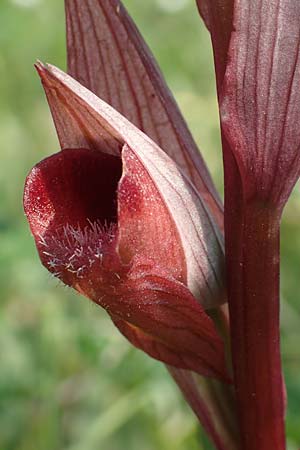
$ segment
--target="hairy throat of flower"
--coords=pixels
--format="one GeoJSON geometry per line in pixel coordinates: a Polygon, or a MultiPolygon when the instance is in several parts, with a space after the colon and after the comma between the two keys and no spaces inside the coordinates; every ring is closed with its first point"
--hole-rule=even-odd
{"type": "Polygon", "coordinates": [[[110,289],[119,278],[120,261],[116,250],[118,233],[117,214],[117,195],[118,183],[122,174],[122,158],[105,153],[83,149],[68,149],[51,156],[42,161],[32,170],[27,179],[24,197],[25,211],[29,219],[32,232],[35,238],[40,257],[45,267],[54,275],[65,283],[92,299],[100,295],[99,286],[103,290],[110,289]]]}
{"type": "Polygon", "coordinates": [[[117,232],[117,224],[113,223],[108,225],[104,225],[99,222],[91,222],[83,228],[68,224],[56,230],[45,238],[41,236],[39,243],[43,256],[43,263],[52,274],[63,281],[66,284],[77,288],[88,279],[97,279],[100,284],[103,278],[107,278],[107,271],[109,271],[112,259],[116,259],[115,251],[117,232]]]}

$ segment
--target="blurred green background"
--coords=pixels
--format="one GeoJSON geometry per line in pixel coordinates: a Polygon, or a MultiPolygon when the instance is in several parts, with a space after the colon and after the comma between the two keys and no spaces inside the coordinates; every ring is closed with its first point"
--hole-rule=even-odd
{"type": "MultiPolygon", "coordinates": [[[[41,267],[22,211],[22,191],[25,176],[35,163],[59,148],[43,92],[32,65],[37,58],[65,68],[65,44],[63,0],[0,0],[0,129],[1,149],[0,172],[0,284],[1,288],[0,325],[0,450],[185,450],[198,450],[210,448],[191,413],[162,365],[129,346],[110,323],[104,311],[62,286],[41,267]]],[[[169,83],[206,158],[218,187],[222,193],[222,170],[212,63],[208,34],[200,22],[193,0],[127,0],[125,4],[137,22],[158,60],[169,83]]],[[[299,280],[300,245],[300,200],[298,191],[293,193],[284,215],[282,236],[282,349],[289,398],[287,420],[289,450],[296,450],[300,445],[300,303],[299,280]]]]}

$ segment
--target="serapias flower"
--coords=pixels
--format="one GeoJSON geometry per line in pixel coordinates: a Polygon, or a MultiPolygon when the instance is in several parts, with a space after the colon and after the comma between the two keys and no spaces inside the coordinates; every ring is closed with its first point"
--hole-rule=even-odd
{"type": "Polygon", "coordinates": [[[60,137],[72,135],[72,145],[76,140],[79,148],[64,149],[37,164],[27,178],[24,197],[25,209],[41,260],[45,267],[65,283],[105,308],[120,331],[135,345],[154,357],[171,365],[228,381],[228,374],[225,365],[223,343],[217,332],[213,322],[204,309],[222,303],[225,298],[223,279],[223,248],[222,237],[209,211],[193,186],[172,161],[156,144],[116,111],[70,77],[52,66],[44,66],[39,63],[37,67],[42,80],[60,137]]]}
{"type": "Polygon", "coordinates": [[[170,371],[218,449],[281,450],[285,448],[284,412],[285,400],[279,343],[279,235],[282,210],[300,174],[299,88],[300,40],[299,30],[300,4],[292,0],[215,0],[197,0],[198,9],[211,34],[214,54],[224,162],[226,267],[231,339],[229,344],[227,321],[221,338],[215,326],[224,299],[223,210],[210,176],[184,121],[147,47],[119,0],[66,0],[68,75],[52,66],[37,64],[54,120],[62,150],[39,163],[28,176],[25,188],[24,206],[42,263],[62,281],[105,308],[120,331],[135,345],[154,357],[170,365],[170,371]],[[241,440],[237,429],[235,398],[224,381],[231,381],[225,364],[223,339],[232,348],[228,360],[232,362],[241,440]],[[222,380],[204,380],[198,374],[222,380]],[[216,395],[215,385],[221,388],[216,395]]]}
{"type": "Polygon", "coordinates": [[[119,0],[66,0],[68,76],[54,67],[37,65],[48,99],[62,151],[47,158],[33,169],[26,182],[24,205],[42,262],[57,277],[105,308],[118,328],[133,344],[159,360],[164,361],[187,401],[218,450],[237,450],[239,441],[235,402],[224,358],[223,340],[228,344],[228,305],[221,305],[226,298],[224,284],[223,207],[210,175],[197,147],[154,59],[130,17],[119,0]],[[222,334],[221,340],[214,323],[222,334]]]}

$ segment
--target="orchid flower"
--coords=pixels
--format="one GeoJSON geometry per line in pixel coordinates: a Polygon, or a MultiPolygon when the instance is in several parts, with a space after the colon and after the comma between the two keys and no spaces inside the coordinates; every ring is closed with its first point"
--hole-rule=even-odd
{"type": "Polygon", "coordinates": [[[300,106],[299,36],[300,6],[292,0],[218,0],[197,0],[198,9],[212,37],[222,137],[225,180],[225,261],[222,205],[202,157],[148,48],[119,0],[66,0],[68,75],[52,65],[36,64],[55,123],[61,150],[38,163],[28,175],[25,186],[24,207],[42,264],[61,281],[104,308],[120,331],[131,343],[151,356],[165,363],[218,450],[285,450],[284,420],[285,400],[279,348],[279,226],[282,210],[300,173],[299,132],[300,106]],[[226,303],[228,295],[231,343],[226,303]],[[239,418],[238,428],[235,399],[239,418]]]}
{"type": "Polygon", "coordinates": [[[225,312],[220,305],[226,301],[222,206],[205,164],[169,90],[146,45],[120,2],[116,0],[78,2],[73,0],[66,0],[68,67],[68,75],[53,66],[37,63],[36,67],[43,83],[62,150],[37,164],[27,177],[24,195],[24,207],[41,261],[53,275],[105,309],[121,333],[135,346],[168,365],[172,375],[217,447],[223,449],[228,445],[236,449],[235,425],[228,425],[220,410],[218,396],[231,398],[230,407],[222,406],[235,423],[231,387],[231,368],[225,357],[224,327],[229,327],[225,312]]]}
{"type": "Polygon", "coordinates": [[[223,379],[227,377],[222,342],[211,320],[204,309],[224,300],[224,288],[222,276],[223,256],[221,239],[208,211],[193,186],[182,175],[174,163],[156,145],[116,111],[57,69],[37,64],[38,69],[56,118],[56,125],[63,134],[69,113],[75,123],[67,123],[65,141],[72,133],[72,139],[84,139],[83,148],[72,148],[72,142],[67,142],[70,148],[51,156],[35,166],[27,178],[24,197],[25,209],[42,263],[62,281],[105,308],[118,328],[132,343],[158,359],[174,366],[223,379]],[[81,129],[83,121],[91,130],[81,129]]]}

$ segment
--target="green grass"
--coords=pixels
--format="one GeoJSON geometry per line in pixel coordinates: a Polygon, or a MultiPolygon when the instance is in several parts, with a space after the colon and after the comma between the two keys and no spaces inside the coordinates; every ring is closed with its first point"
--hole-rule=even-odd
{"type": "MultiPolygon", "coordinates": [[[[184,403],[164,366],[130,347],[111,324],[104,311],[62,286],[41,267],[22,211],[22,193],[25,176],[33,165],[44,157],[58,150],[58,145],[43,92],[32,64],[38,58],[65,68],[63,0],[0,0],[0,125],[1,147],[0,182],[0,279],[1,295],[0,318],[0,450],[171,450],[203,450],[209,448],[192,414],[184,403]]],[[[193,1],[152,0],[148,2],[129,0],[125,3],[134,16],[152,48],[204,154],[218,187],[222,190],[222,174],[212,62],[208,36],[197,15],[193,1]],[[162,6],[176,4],[183,7],[177,11],[169,12],[162,6]]],[[[289,398],[287,426],[290,450],[300,447],[300,355],[299,350],[300,328],[299,272],[300,254],[300,201],[297,187],[284,216],[282,239],[283,355],[289,398]]]]}

